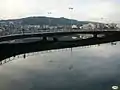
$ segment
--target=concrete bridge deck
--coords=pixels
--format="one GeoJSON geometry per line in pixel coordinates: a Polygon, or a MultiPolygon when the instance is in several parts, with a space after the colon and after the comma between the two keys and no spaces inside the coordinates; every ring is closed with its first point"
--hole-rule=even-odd
{"type": "Polygon", "coordinates": [[[31,34],[33,33],[29,34],[24,34],[10,35],[0,37],[0,42],[4,41],[8,41],[11,40],[24,38],[37,37],[51,37],[55,38],[53,37],[64,36],[68,35],[81,34],[91,34],[96,36],[96,35],[100,34],[109,35],[117,33],[120,33],[120,31],[73,31],[69,32],[53,32],[41,33],[37,33],[33,34],[35,33],[31,34]]]}

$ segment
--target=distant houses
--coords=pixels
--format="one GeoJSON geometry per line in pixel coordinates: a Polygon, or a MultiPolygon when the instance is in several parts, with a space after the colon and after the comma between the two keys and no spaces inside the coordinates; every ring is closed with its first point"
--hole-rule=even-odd
{"type": "Polygon", "coordinates": [[[117,25],[118,24],[112,23],[108,24],[100,23],[87,23],[89,24],[85,24],[79,27],[79,29],[88,30],[99,30],[110,29],[114,29],[118,28],[117,25]]]}
{"type": "Polygon", "coordinates": [[[107,23],[94,23],[80,24],[64,25],[58,25],[60,24],[56,25],[52,26],[54,25],[46,25],[48,24],[44,25],[22,25],[21,22],[17,22],[17,21],[15,22],[11,21],[7,22],[3,21],[4,22],[0,22],[0,36],[8,35],[13,34],[22,34],[23,32],[26,33],[36,33],[47,32],[51,32],[55,31],[53,32],[62,31],[69,31],[71,29],[76,30],[74,29],[79,30],[87,30],[85,31],[90,30],[111,30],[115,29],[120,28],[120,24],[119,27],[117,24],[113,23],[105,24],[107,23]]]}

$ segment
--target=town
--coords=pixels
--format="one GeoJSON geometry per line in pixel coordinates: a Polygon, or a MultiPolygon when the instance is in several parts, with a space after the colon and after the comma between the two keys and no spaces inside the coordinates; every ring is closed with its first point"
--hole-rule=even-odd
{"type": "Polygon", "coordinates": [[[73,30],[81,30],[86,31],[90,30],[94,31],[99,30],[114,30],[112,29],[117,30],[119,30],[120,27],[115,23],[108,23],[110,24],[106,23],[96,23],[80,24],[72,24],[72,23],[69,25],[48,25],[50,24],[46,25],[21,25],[21,23],[19,22],[10,21],[6,22],[0,22],[0,36],[10,35],[15,34],[21,34],[25,33],[23,34],[27,33],[25,34],[30,33],[36,33],[51,32],[66,32],[71,30],[75,31],[73,30]]]}

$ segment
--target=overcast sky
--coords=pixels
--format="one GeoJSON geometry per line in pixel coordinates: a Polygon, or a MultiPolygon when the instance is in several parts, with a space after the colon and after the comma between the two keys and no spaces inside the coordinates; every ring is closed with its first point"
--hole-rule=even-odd
{"type": "Polygon", "coordinates": [[[0,0],[0,19],[17,18],[32,16],[43,16],[60,17],[73,18],[79,20],[85,20],[104,21],[108,22],[113,21],[120,21],[120,17],[119,19],[120,13],[120,0],[0,0]],[[74,9],[70,11],[68,8],[70,7],[73,7],[74,9]],[[50,15],[48,15],[48,12],[52,12],[52,14],[50,15]]]}

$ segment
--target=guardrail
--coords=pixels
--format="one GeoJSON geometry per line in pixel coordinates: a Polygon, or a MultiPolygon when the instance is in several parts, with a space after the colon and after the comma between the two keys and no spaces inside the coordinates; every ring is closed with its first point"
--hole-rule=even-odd
{"type": "Polygon", "coordinates": [[[23,34],[22,32],[20,33],[16,32],[4,35],[0,36],[0,37],[9,36],[15,35],[28,34],[36,34],[40,33],[38,34],[47,33],[51,33],[64,32],[78,32],[82,31],[85,32],[89,31],[93,32],[96,31],[94,32],[99,31],[120,31],[120,29],[93,29],[95,30],[89,29],[90,30],[82,29],[55,29],[51,30],[47,29],[49,30],[41,30],[37,32],[26,32],[25,30],[23,34]]]}

